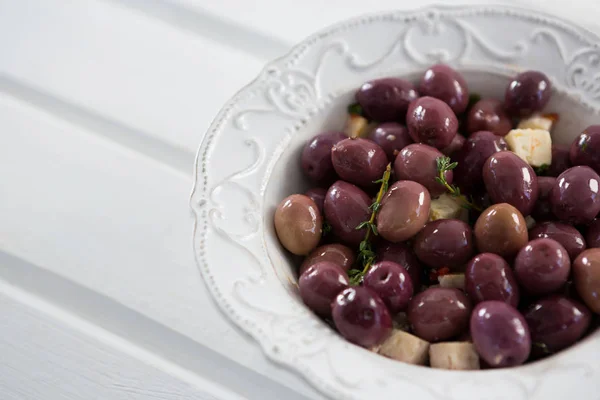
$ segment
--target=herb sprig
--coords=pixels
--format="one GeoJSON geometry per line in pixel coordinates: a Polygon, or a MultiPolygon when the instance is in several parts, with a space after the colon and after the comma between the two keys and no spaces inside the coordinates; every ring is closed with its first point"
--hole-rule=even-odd
{"type": "Polygon", "coordinates": [[[364,240],[359,244],[359,252],[357,260],[362,269],[355,268],[348,271],[351,285],[359,285],[364,276],[368,271],[375,259],[375,253],[370,242],[371,234],[377,236],[378,234],[375,221],[377,214],[381,207],[381,201],[384,195],[387,191],[389,187],[389,181],[391,174],[391,163],[387,165],[387,166],[382,178],[373,183],[380,183],[380,188],[375,200],[370,206],[371,214],[370,219],[359,224],[355,229],[358,230],[365,228],[367,228],[364,240]]]}
{"type": "Polygon", "coordinates": [[[537,176],[544,176],[547,172],[549,170],[550,166],[549,164],[542,164],[541,166],[533,168],[537,176]]]}
{"type": "Polygon", "coordinates": [[[458,166],[458,162],[452,162],[450,157],[444,156],[436,158],[436,162],[438,175],[436,178],[437,182],[443,185],[450,194],[455,197],[460,197],[463,207],[469,209],[473,209],[478,211],[482,211],[482,209],[476,205],[473,201],[468,199],[463,195],[462,195],[458,186],[447,183],[445,173],[454,169],[458,166]]]}

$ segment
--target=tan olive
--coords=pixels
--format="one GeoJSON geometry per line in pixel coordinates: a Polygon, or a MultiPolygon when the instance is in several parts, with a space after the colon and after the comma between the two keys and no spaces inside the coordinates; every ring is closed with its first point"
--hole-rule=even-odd
{"type": "Polygon", "coordinates": [[[327,261],[332,262],[340,266],[344,271],[348,271],[351,267],[355,260],[355,255],[353,250],[346,246],[339,244],[327,244],[317,248],[307,256],[300,267],[299,272],[300,275],[313,264],[323,261],[327,261]]]}
{"type": "Polygon", "coordinates": [[[424,186],[416,182],[412,181],[401,180],[394,183],[383,197],[380,210],[377,216],[377,229],[382,238],[395,243],[407,240],[417,234],[424,226],[429,219],[430,207],[430,194],[424,186]]]}
{"type": "Polygon", "coordinates": [[[528,240],[528,234],[526,222],[522,214],[513,206],[507,203],[501,203],[493,205],[482,212],[475,224],[474,231],[477,247],[480,253],[494,253],[509,259],[515,256],[521,248],[527,244],[528,240]]]}
{"type": "Polygon", "coordinates": [[[575,260],[572,267],[575,285],[577,292],[581,298],[592,311],[596,313],[600,313],[600,248],[594,248],[583,251],[575,260]]]}
{"type": "Polygon", "coordinates": [[[322,217],[315,202],[307,196],[298,194],[294,194],[284,199],[278,206],[275,212],[274,221],[278,238],[282,245],[290,252],[297,255],[305,255],[311,252],[318,244],[321,238],[322,230],[322,217]]]}

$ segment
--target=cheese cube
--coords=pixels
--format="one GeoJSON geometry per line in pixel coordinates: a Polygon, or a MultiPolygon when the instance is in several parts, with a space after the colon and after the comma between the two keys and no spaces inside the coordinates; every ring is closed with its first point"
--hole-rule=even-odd
{"type": "Polygon", "coordinates": [[[429,349],[430,367],[451,370],[476,370],[480,369],[479,357],[473,344],[468,342],[447,342],[441,343],[432,344],[429,349]]]}
{"type": "Polygon", "coordinates": [[[352,114],[348,115],[348,116],[344,130],[344,132],[348,136],[353,138],[365,136],[368,124],[368,121],[363,117],[359,115],[352,114]]]}
{"type": "Polygon", "coordinates": [[[406,332],[399,330],[393,330],[392,334],[381,345],[379,349],[379,354],[400,361],[412,364],[421,365],[426,365],[430,343],[406,332]]]}
{"type": "Polygon", "coordinates": [[[446,193],[444,193],[436,199],[431,200],[430,211],[430,221],[434,221],[440,219],[459,219],[468,222],[468,210],[462,207],[464,197],[456,197],[446,193]]]}
{"type": "Polygon", "coordinates": [[[539,114],[535,114],[535,115],[520,121],[517,128],[520,129],[537,129],[541,130],[550,131],[553,125],[554,119],[548,116],[544,116],[539,114]]]}
{"type": "Polygon", "coordinates": [[[512,151],[530,165],[535,167],[539,167],[543,165],[550,165],[552,160],[552,153],[551,149],[552,143],[549,131],[536,129],[513,129],[504,138],[512,151]]]}
{"type": "Polygon", "coordinates": [[[465,286],[465,275],[461,273],[455,274],[449,274],[443,275],[438,277],[438,281],[441,288],[454,288],[464,290],[465,286]]]}

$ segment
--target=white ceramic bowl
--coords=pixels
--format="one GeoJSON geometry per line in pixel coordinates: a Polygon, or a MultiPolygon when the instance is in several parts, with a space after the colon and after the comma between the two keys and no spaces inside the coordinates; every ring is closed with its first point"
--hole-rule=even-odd
{"type": "Polygon", "coordinates": [[[226,315],[257,340],[270,358],[298,372],[326,395],[339,399],[366,399],[463,400],[506,399],[515,400],[590,399],[600,396],[600,335],[596,334],[570,349],[540,362],[512,369],[465,372],[453,372],[413,366],[390,360],[346,342],[304,307],[292,282],[296,280],[291,259],[278,243],[272,221],[274,209],[282,198],[308,189],[299,166],[300,151],[307,140],[320,131],[343,127],[345,110],[358,86],[367,80],[388,75],[414,78],[432,63],[445,62],[463,71],[472,92],[500,99],[509,76],[526,69],[543,70],[555,85],[553,98],[546,110],[559,112],[561,119],[554,132],[554,141],[568,143],[588,125],[600,122],[600,38],[565,22],[538,13],[510,8],[487,7],[429,8],[413,12],[391,12],[367,16],[344,22],[309,37],[285,56],[269,64],[258,77],[224,106],[205,136],[197,155],[196,182],[190,202],[195,216],[194,245],[199,268],[207,286],[226,315]]]}

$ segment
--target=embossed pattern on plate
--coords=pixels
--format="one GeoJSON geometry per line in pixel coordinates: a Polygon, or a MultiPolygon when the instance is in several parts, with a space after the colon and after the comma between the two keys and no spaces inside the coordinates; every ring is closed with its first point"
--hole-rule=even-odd
{"type": "Polygon", "coordinates": [[[350,90],[366,80],[379,76],[412,74],[435,62],[446,62],[459,68],[499,73],[511,73],[525,69],[538,69],[548,73],[558,90],[578,100],[588,113],[597,114],[600,106],[600,38],[550,17],[505,7],[464,7],[459,8],[430,8],[418,11],[377,14],[342,23],[310,37],[298,45],[288,55],[269,64],[258,78],[227,103],[213,123],[198,151],[196,162],[196,182],[190,200],[195,217],[194,247],[200,271],[216,301],[230,318],[259,342],[269,357],[298,372],[325,394],[338,399],[388,398],[392,395],[424,399],[469,400],[482,399],[547,400],[549,393],[554,398],[570,397],[589,398],[589,393],[600,393],[600,369],[596,360],[600,350],[600,338],[596,335],[569,350],[545,361],[514,369],[465,373],[427,369],[391,361],[345,342],[303,307],[295,293],[288,261],[278,248],[271,223],[273,200],[278,194],[298,191],[301,180],[297,175],[297,144],[318,129],[339,125],[340,107],[348,102],[350,90]]]}

